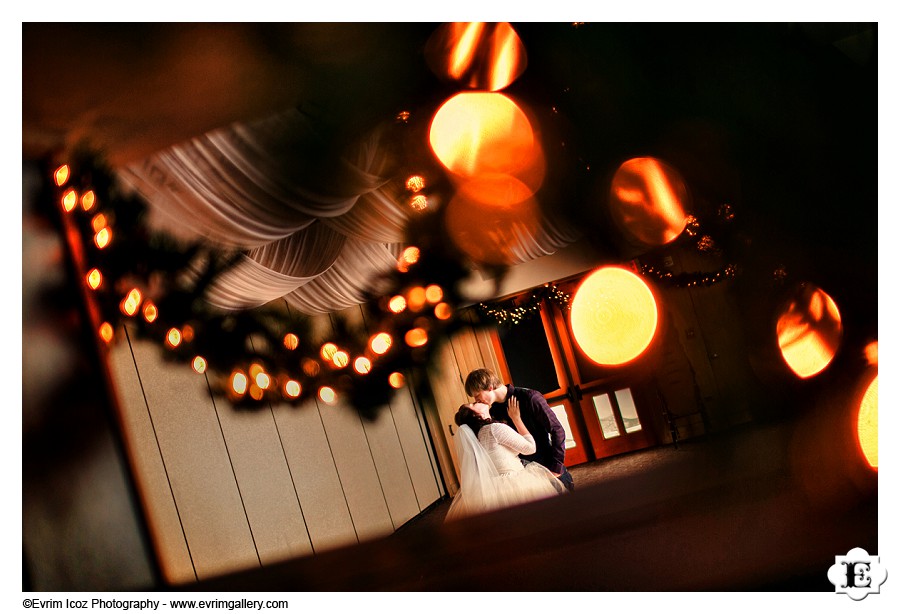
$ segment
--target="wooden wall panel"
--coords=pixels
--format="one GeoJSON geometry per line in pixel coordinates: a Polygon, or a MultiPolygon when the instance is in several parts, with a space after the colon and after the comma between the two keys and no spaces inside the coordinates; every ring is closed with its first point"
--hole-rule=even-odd
{"type": "Polygon", "coordinates": [[[153,546],[164,581],[173,585],[196,581],[196,576],[167,473],[165,462],[161,454],[153,423],[136,369],[131,347],[123,329],[116,332],[123,340],[110,348],[109,363],[111,375],[115,382],[119,413],[125,445],[140,500],[149,525],[148,529],[153,538],[153,546]]]}
{"type": "Polygon", "coordinates": [[[351,407],[340,404],[330,406],[320,403],[319,408],[342,487],[358,538],[362,540],[383,536],[390,533],[393,529],[384,494],[359,414],[351,407]]]}
{"type": "MultiPolygon", "coordinates": [[[[403,388],[396,394],[389,407],[389,415],[398,436],[403,465],[411,480],[413,498],[419,511],[423,510],[443,496],[445,492],[437,469],[437,465],[422,411],[415,404],[411,391],[407,388],[403,388]]],[[[410,516],[403,521],[409,520],[410,516]]]]}
{"type": "MultiPolygon", "coordinates": [[[[177,585],[323,551],[387,535],[442,497],[445,492],[422,412],[408,389],[402,389],[375,422],[364,422],[353,408],[312,402],[296,408],[283,403],[266,409],[237,411],[224,399],[211,394],[205,377],[182,364],[165,361],[158,345],[143,341],[129,342],[123,331],[124,343],[113,345],[109,356],[127,449],[165,582],[177,585]]],[[[318,319],[327,334],[329,319],[318,319]]]]}
{"type": "Polygon", "coordinates": [[[312,553],[311,541],[301,511],[279,434],[270,407],[257,411],[233,411],[230,406],[221,407],[217,405],[217,411],[236,478],[260,560],[264,564],[312,553]]]}
{"type": "MultiPolygon", "coordinates": [[[[394,530],[419,513],[421,509],[418,503],[411,473],[405,457],[398,430],[391,407],[384,407],[373,421],[364,421],[363,425],[390,517],[394,530]]],[[[398,393],[403,394],[405,389],[398,393]]]]}
{"type": "Polygon", "coordinates": [[[188,368],[173,368],[159,359],[159,347],[151,344],[135,343],[132,348],[145,395],[189,550],[199,580],[237,569],[260,565],[216,411],[204,378],[188,368]]]}
{"type": "Polygon", "coordinates": [[[314,401],[298,407],[279,405],[274,407],[274,413],[305,522],[308,527],[314,552],[320,552],[324,550],[358,542],[356,533],[319,410],[314,401]]]}

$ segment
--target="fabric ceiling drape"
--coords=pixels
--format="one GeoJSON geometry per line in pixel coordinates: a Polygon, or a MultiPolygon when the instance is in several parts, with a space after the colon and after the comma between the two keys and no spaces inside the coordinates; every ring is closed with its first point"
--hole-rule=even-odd
{"type": "MultiPolygon", "coordinates": [[[[412,212],[384,130],[375,130],[338,156],[333,143],[317,131],[314,121],[296,109],[275,116],[219,129],[157,153],[142,162],[117,170],[122,187],[135,192],[148,204],[149,225],[182,240],[202,241],[227,250],[240,250],[239,262],[214,281],[204,298],[212,305],[225,311],[252,308],[283,297],[293,308],[309,314],[334,312],[361,303],[378,291],[378,280],[396,265],[405,237],[405,227],[412,212]]],[[[521,244],[515,247],[522,262],[551,253],[576,239],[551,224],[536,236],[521,236],[521,244]]]]}

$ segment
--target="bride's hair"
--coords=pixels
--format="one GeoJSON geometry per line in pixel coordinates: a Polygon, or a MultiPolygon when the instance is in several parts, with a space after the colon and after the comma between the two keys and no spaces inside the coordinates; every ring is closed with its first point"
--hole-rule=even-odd
{"type": "Polygon", "coordinates": [[[458,426],[467,425],[476,435],[481,427],[495,421],[492,419],[485,419],[476,413],[472,408],[465,404],[459,407],[454,419],[458,426]]]}

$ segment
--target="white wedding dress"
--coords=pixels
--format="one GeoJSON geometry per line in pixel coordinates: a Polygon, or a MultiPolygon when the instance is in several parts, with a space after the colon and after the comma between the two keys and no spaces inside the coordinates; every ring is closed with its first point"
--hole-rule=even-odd
{"type": "Polygon", "coordinates": [[[544,466],[534,462],[523,463],[517,454],[531,454],[536,450],[532,435],[523,436],[504,423],[490,423],[479,429],[477,438],[467,425],[461,426],[456,437],[456,443],[460,467],[460,489],[454,498],[444,521],[450,521],[455,519],[558,495],[566,492],[561,482],[544,466]]]}

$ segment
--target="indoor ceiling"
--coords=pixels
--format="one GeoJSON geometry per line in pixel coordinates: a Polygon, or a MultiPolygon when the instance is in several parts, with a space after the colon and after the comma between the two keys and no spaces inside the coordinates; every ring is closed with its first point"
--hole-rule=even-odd
{"type": "MultiPolygon", "coordinates": [[[[599,212],[614,169],[632,156],[655,156],[674,166],[684,176],[699,214],[729,202],[738,213],[747,272],[755,270],[757,290],[770,282],[773,268],[784,266],[791,274],[828,288],[848,312],[862,314],[869,332],[875,330],[874,303],[877,292],[877,41],[875,24],[717,23],[543,23],[512,23],[528,55],[524,73],[504,91],[528,104],[539,121],[547,153],[549,178],[542,187],[541,204],[575,224],[593,246],[611,259],[626,259],[599,212]]],[[[406,112],[420,128],[444,100],[465,87],[432,73],[423,52],[438,23],[23,23],[23,159],[38,163],[86,141],[116,169],[132,167],[200,136],[292,112],[314,120],[325,159],[359,142],[360,136],[406,112]]],[[[406,146],[406,156],[433,162],[423,142],[406,146]]]]}

